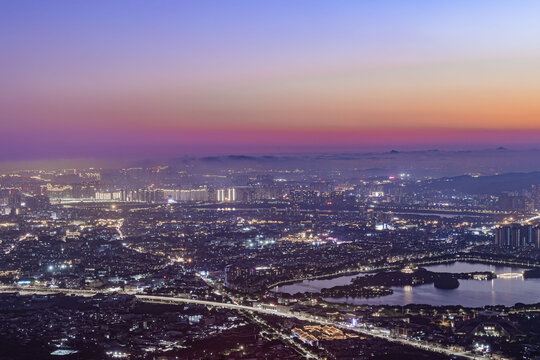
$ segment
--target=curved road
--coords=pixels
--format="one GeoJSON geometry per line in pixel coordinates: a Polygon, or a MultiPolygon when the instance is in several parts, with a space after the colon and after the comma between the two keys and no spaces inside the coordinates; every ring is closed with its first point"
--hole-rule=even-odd
{"type": "MultiPolygon", "coordinates": [[[[451,356],[458,356],[469,359],[477,359],[482,356],[466,351],[459,351],[444,347],[432,344],[427,344],[401,338],[391,337],[386,334],[388,330],[379,328],[367,329],[352,327],[317,317],[289,312],[282,312],[275,310],[258,307],[202,300],[168,296],[146,295],[125,292],[120,294],[134,295],[137,299],[145,302],[164,303],[172,304],[187,303],[197,304],[231,309],[242,310],[288,317],[293,317],[301,320],[313,322],[325,325],[330,325],[366,335],[384,339],[389,341],[451,356]]],[[[0,292],[17,292],[21,294],[60,294],[86,296],[93,296],[104,292],[92,290],[72,289],[17,286],[0,286],[0,292]]]]}

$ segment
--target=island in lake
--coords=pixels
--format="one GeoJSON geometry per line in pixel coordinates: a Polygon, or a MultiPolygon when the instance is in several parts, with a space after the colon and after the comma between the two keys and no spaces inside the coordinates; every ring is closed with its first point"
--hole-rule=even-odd
{"type": "MultiPolygon", "coordinates": [[[[433,283],[436,288],[450,290],[458,288],[460,284],[458,280],[490,280],[496,278],[496,274],[492,272],[478,272],[458,273],[436,272],[430,271],[424,268],[411,269],[407,268],[400,271],[385,271],[359,276],[353,279],[350,284],[321,289],[320,293],[308,293],[313,295],[317,294],[329,298],[351,297],[362,298],[368,298],[379,297],[393,294],[393,290],[389,287],[398,286],[416,286],[433,283]]],[[[296,295],[307,295],[300,293],[296,295]]]]}
{"type": "Polygon", "coordinates": [[[460,284],[457,278],[442,276],[437,278],[434,281],[434,286],[439,289],[445,289],[450,290],[458,288],[460,284]]]}

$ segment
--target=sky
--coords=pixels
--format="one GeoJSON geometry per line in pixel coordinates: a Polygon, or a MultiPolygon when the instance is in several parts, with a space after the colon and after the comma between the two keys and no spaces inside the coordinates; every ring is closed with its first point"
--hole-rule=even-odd
{"type": "Polygon", "coordinates": [[[149,1],[7,0],[0,3],[0,160],[88,157],[176,156],[186,154],[298,152],[406,149],[474,149],[498,146],[514,148],[540,148],[540,1],[352,1],[287,0],[257,1],[217,0],[149,1]]]}

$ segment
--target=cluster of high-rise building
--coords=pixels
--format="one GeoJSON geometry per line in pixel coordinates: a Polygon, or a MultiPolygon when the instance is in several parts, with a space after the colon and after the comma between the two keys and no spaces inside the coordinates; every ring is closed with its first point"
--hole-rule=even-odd
{"type": "Polygon", "coordinates": [[[10,188],[8,189],[0,189],[0,215],[16,215],[24,213],[30,210],[43,210],[49,206],[49,197],[42,195],[33,195],[22,193],[20,189],[10,188]]]}
{"type": "Polygon", "coordinates": [[[224,202],[248,202],[266,199],[276,198],[282,195],[276,188],[264,186],[234,186],[215,189],[212,187],[204,187],[193,189],[185,189],[163,190],[165,200],[169,201],[169,200],[181,202],[186,201],[201,201],[224,202]]]}
{"type": "MultiPolygon", "coordinates": [[[[258,200],[279,198],[284,194],[284,190],[279,188],[268,186],[235,186],[219,188],[207,187],[172,189],[147,187],[148,188],[130,189],[109,188],[97,185],[80,184],[66,185],[56,185],[48,184],[37,191],[53,200],[88,200],[111,201],[134,202],[149,202],[153,203],[168,202],[183,202],[200,201],[204,202],[208,201],[213,202],[249,202],[258,200]]],[[[8,194],[6,189],[4,192],[0,194],[0,205],[7,205],[13,201],[13,197],[22,192],[18,190],[12,194],[8,194]]]]}
{"type": "Polygon", "coordinates": [[[195,189],[166,189],[162,191],[166,200],[171,201],[176,201],[180,202],[189,201],[208,201],[209,197],[208,190],[205,188],[199,188],[195,189]]]}
{"type": "Polygon", "coordinates": [[[236,189],[234,188],[229,188],[227,189],[220,189],[216,190],[216,201],[219,202],[235,202],[236,200],[236,189]]]}
{"type": "Polygon", "coordinates": [[[532,212],[535,207],[535,203],[534,198],[529,195],[521,195],[515,192],[503,192],[499,197],[499,207],[501,210],[522,211],[532,212]]]}
{"type": "Polygon", "coordinates": [[[298,204],[310,206],[327,206],[340,207],[355,206],[357,199],[355,195],[346,193],[342,191],[333,191],[324,193],[322,192],[311,190],[305,190],[301,189],[291,191],[289,195],[290,199],[293,204],[298,204]]]}
{"type": "Polygon", "coordinates": [[[103,191],[96,191],[94,198],[97,200],[103,200],[135,202],[162,202],[164,199],[164,194],[163,190],[157,189],[138,189],[136,190],[125,190],[103,191]]]}
{"type": "Polygon", "coordinates": [[[209,200],[219,202],[248,202],[281,198],[286,193],[285,189],[280,187],[263,185],[261,186],[256,186],[249,185],[247,186],[235,186],[214,190],[209,188],[209,200]]]}
{"type": "Polygon", "coordinates": [[[529,224],[524,224],[514,223],[512,224],[508,224],[497,226],[495,230],[495,244],[501,247],[519,248],[520,247],[529,247],[540,248],[540,227],[529,224]]]}
{"type": "Polygon", "coordinates": [[[540,184],[536,185],[532,185],[531,188],[531,192],[532,198],[534,205],[534,209],[540,209],[540,184]]]}

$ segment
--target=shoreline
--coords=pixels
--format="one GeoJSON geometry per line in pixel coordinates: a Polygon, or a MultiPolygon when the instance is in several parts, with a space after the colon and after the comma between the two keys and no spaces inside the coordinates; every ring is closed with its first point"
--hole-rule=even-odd
{"type": "Polygon", "coordinates": [[[513,261],[509,261],[489,259],[484,259],[477,257],[457,257],[450,259],[437,259],[420,262],[410,263],[406,265],[404,264],[375,268],[370,270],[355,269],[350,271],[345,271],[341,273],[336,273],[324,275],[307,277],[280,281],[272,284],[267,287],[267,290],[277,293],[280,291],[273,291],[274,288],[301,282],[308,280],[308,281],[319,280],[328,280],[345,276],[350,276],[375,272],[385,269],[387,270],[391,270],[409,265],[416,266],[416,267],[427,266],[446,263],[463,262],[486,264],[497,266],[497,265],[504,266],[518,266],[532,269],[535,268],[540,268],[540,263],[520,263],[513,261]]]}

